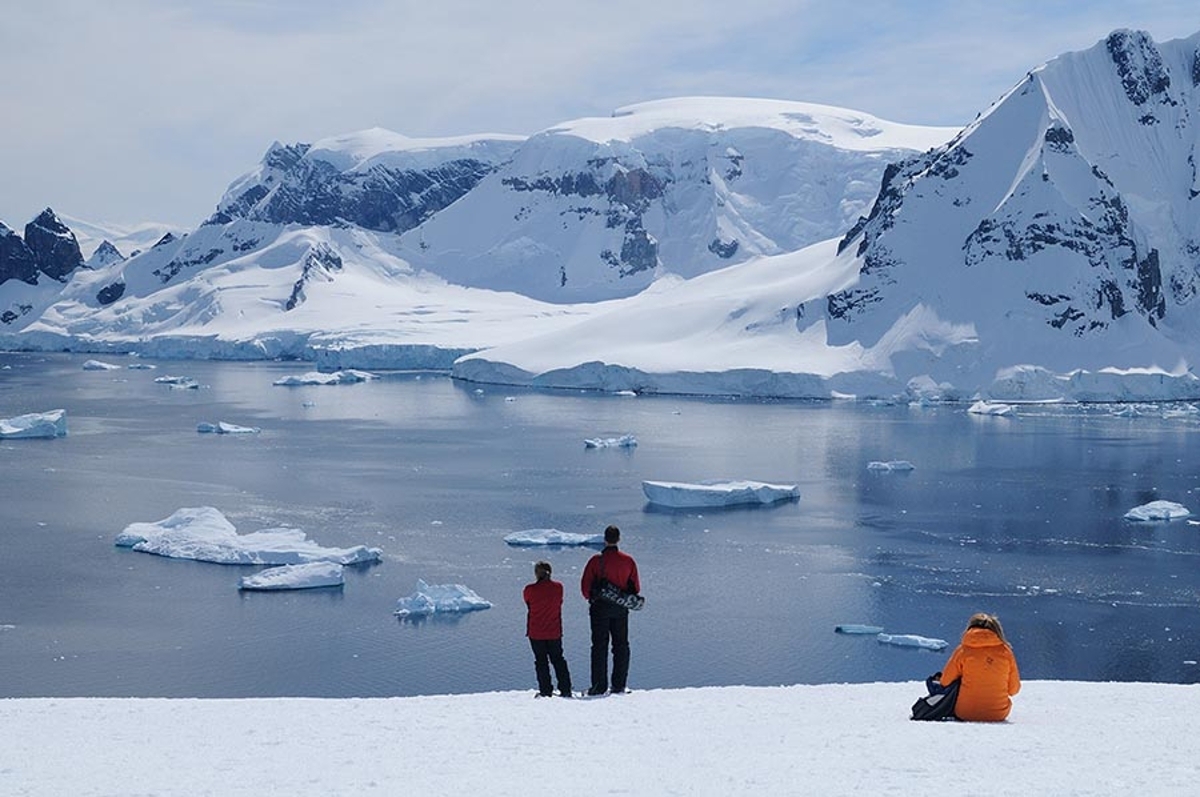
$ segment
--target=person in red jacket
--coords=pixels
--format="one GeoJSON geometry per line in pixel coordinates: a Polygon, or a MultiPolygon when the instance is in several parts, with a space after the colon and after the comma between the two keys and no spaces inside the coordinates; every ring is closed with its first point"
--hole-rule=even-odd
{"type": "Polygon", "coordinates": [[[954,715],[963,721],[1003,721],[1008,717],[1012,704],[1011,697],[1019,692],[1021,684],[1016,659],[997,618],[991,614],[977,613],[971,617],[960,644],[953,652],[940,677],[941,684],[947,685],[956,679],[961,679],[954,715]]]}
{"type": "Polygon", "coordinates": [[[620,530],[611,524],[604,531],[605,548],[587,562],[581,580],[581,592],[588,601],[591,630],[591,684],[588,695],[603,695],[608,689],[608,648],[611,639],[612,657],[612,670],[611,689],[614,694],[623,693],[626,689],[630,657],[628,629],[629,609],[601,599],[593,591],[603,579],[626,592],[639,593],[641,588],[636,563],[633,558],[618,549],[620,530]]]}
{"type": "Polygon", "coordinates": [[[528,609],[527,616],[527,633],[535,659],[535,667],[540,697],[554,695],[549,666],[553,665],[560,695],[564,697],[572,697],[572,688],[570,675],[562,644],[563,629],[561,612],[564,595],[564,586],[551,578],[552,568],[549,562],[539,561],[534,565],[535,581],[524,587],[523,597],[528,609]]]}

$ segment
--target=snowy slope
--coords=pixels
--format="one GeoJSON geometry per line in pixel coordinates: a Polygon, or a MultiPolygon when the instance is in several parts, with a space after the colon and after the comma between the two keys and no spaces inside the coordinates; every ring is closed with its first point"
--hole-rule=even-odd
{"type": "Polygon", "coordinates": [[[410,262],[460,284],[517,291],[549,302],[589,302],[634,294],[665,273],[691,277],[757,256],[788,252],[842,233],[870,206],[886,162],[945,143],[955,130],[893,124],[859,112],[798,102],[710,97],[665,100],[620,108],[610,117],[568,121],[529,138],[506,164],[488,176],[462,200],[405,235],[402,256],[410,262]]]}
{"type": "Polygon", "coordinates": [[[843,684],[653,690],[589,700],[535,699],[527,692],[378,699],[323,700],[299,698],[232,700],[98,699],[10,699],[0,701],[0,721],[14,730],[7,739],[2,777],[6,793],[24,795],[261,795],[513,795],[546,794],[743,795],[1181,795],[1193,792],[1196,778],[1194,719],[1200,707],[1200,686],[1140,683],[1090,683],[1038,680],[1024,683],[1008,722],[997,724],[910,722],[909,706],[925,690],[922,683],[843,684]],[[619,729],[623,742],[616,774],[612,755],[596,754],[596,729],[619,729]]]}

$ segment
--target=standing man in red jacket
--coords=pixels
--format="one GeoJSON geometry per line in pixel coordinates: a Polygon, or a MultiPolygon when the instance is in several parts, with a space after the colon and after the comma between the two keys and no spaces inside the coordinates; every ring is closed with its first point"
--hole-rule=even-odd
{"type": "Polygon", "coordinates": [[[599,598],[595,591],[601,581],[607,581],[625,592],[640,593],[640,582],[636,563],[633,558],[618,549],[620,530],[612,524],[604,531],[605,547],[602,552],[591,557],[584,570],[581,581],[581,593],[589,602],[589,613],[591,629],[591,685],[588,695],[603,695],[608,689],[608,647],[611,640],[613,662],[611,686],[613,694],[623,693],[626,689],[630,655],[628,628],[629,609],[599,598]]]}
{"type": "Polygon", "coordinates": [[[539,690],[539,697],[553,696],[553,688],[549,665],[553,664],[560,695],[564,697],[572,697],[572,684],[562,645],[563,628],[561,611],[564,597],[564,586],[551,578],[552,568],[548,561],[538,561],[534,567],[536,581],[524,587],[523,598],[528,607],[527,622],[527,633],[535,658],[535,669],[539,690]]]}

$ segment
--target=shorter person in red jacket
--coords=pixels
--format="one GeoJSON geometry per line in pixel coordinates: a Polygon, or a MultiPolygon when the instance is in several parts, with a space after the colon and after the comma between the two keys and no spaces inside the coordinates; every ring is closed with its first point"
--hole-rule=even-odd
{"type": "Polygon", "coordinates": [[[554,695],[549,666],[553,665],[560,695],[564,697],[572,697],[572,686],[568,665],[563,653],[562,639],[563,631],[561,610],[563,604],[564,586],[551,578],[552,568],[549,562],[539,560],[534,567],[536,581],[524,587],[523,598],[528,607],[527,620],[527,633],[535,658],[535,669],[539,690],[539,696],[546,697],[554,695]]]}
{"type": "Polygon", "coordinates": [[[1013,651],[1007,642],[998,619],[991,614],[977,613],[971,617],[961,643],[954,651],[942,671],[940,682],[945,686],[957,679],[961,679],[955,710],[956,718],[966,721],[1003,721],[1008,717],[1012,704],[1010,697],[1018,693],[1021,687],[1019,672],[1013,651]]]}
{"type": "Polygon", "coordinates": [[[604,531],[605,548],[587,562],[581,580],[582,595],[589,601],[589,614],[591,630],[591,684],[588,695],[603,695],[608,689],[608,647],[611,640],[613,666],[612,670],[611,691],[616,694],[623,693],[626,689],[630,658],[629,633],[629,609],[601,599],[592,592],[598,581],[605,580],[627,593],[640,593],[641,589],[636,562],[632,557],[618,549],[620,530],[611,524],[604,531]]]}

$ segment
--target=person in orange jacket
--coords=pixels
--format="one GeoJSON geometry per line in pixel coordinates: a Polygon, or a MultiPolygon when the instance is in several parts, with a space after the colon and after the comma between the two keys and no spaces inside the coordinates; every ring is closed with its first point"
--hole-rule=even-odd
{"type": "Polygon", "coordinates": [[[1011,696],[1018,694],[1021,684],[1016,660],[997,617],[984,613],[976,613],[970,619],[960,644],[953,652],[941,673],[940,684],[947,685],[961,677],[955,712],[956,718],[966,721],[997,722],[1007,719],[1012,705],[1011,696]]]}

